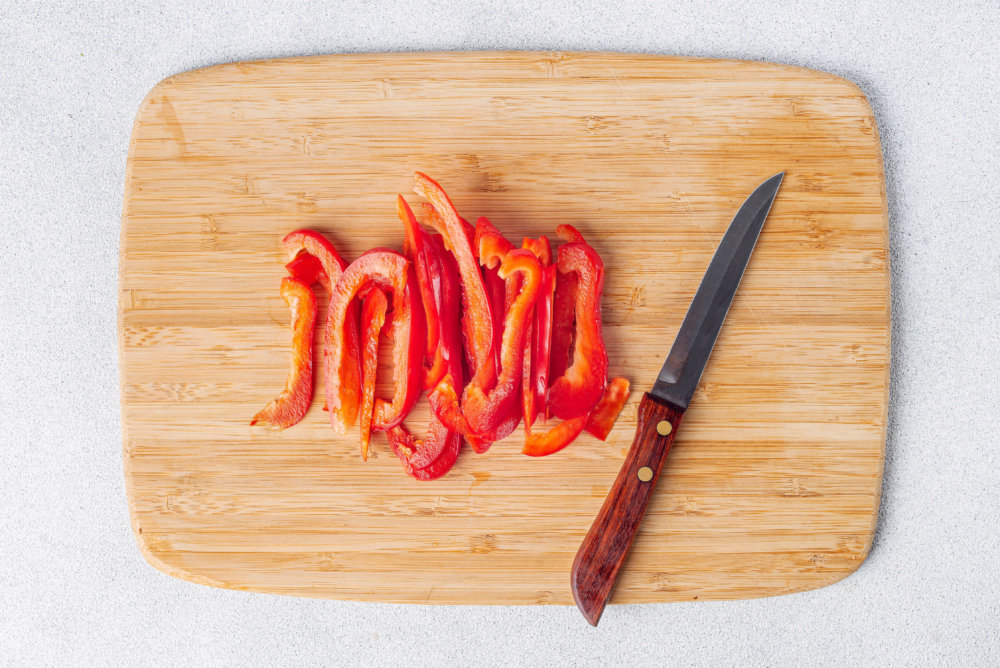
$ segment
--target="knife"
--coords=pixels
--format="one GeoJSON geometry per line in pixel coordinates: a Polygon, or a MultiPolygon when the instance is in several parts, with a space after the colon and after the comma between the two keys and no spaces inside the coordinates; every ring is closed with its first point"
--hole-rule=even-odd
{"type": "Polygon", "coordinates": [[[597,626],[638,528],[679,425],[699,382],[733,298],[784,175],[779,173],[760,184],[742,205],[726,231],[693,299],[668,355],[650,392],[645,393],[639,404],[635,439],[609,494],[577,553],[572,566],[571,587],[577,606],[591,625],[597,626]]]}

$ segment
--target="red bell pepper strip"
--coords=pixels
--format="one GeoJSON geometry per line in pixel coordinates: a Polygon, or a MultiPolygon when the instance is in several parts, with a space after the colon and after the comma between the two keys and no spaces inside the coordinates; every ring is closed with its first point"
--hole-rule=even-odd
{"type": "Polygon", "coordinates": [[[250,424],[264,423],[284,429],[298,423],[305,415],[311,402],[313,391],[313,330],[318,310],[315,296],[308,284],[293,277],[284,277],[281,283],[281,295],[291,311],[291,325],[293,332],[292,357],[285,389],[263,409],[254,416],[250,424]]]}
{"type": "Polygon", "coordinates": [[[585,427],[586,431],[603,441],[607,438],[629,396],[629,381],[624,378],[617,377],[610,380],[601,399],[591,412],[585,427]]]}
{"type": "Polygon", "coordinates": [[[388,303],[385,293],[379,289],[372,289],[364,300],[361,312],[362,357],[361,361],[362,377],[362,399],[359,413],[362,459],[367,460],[375,398],[375,389],[377,370],[379,339],[379,333],[386,322],[386,314],[388,303]]]}
{"type": "Polygon", "coordinates": [[[552,331],[550,349],[549,379],[554,379],[563,375],[569,364],[569,357],[572,346],[575,324],[575,313],[577,293],[577,277],[575,273],[561,274],[557,272],[554,282],[554,289],[552,319],[552,331]]]}
{"type": "Polygon", "coordinates": [[[490,448],[493,443],[506,437],[514,432],[521,419],[521,411],[517,405],[513,404],[511,413],[505,418],[494,428],[484,433],[477,435],[468,435],[465,437],[477,454],[483,454],[490,448]]]}
{"type": "MultiPolygon", "coordinates": [[[[428,237],[425,249],[429,263],[437,267],[439,274],[436,280],[438,290],[440,322],[440,337],[439,348],[450,378],[460,386],[462,382],[461,338],[459,320],[460,299],[458,270],[452,255],[446,251],[440,234],[428,237]]],[[[462,436],[448,427],[433,413],[426,437],[422,440],[415,440],[402,425],[390,429],[387,434],[392,449],[402,461],[408,474],[420,480],[427,480],[439,477],[449,470],[457,458],[461,445],[462,436]]]]}
{"type": "Polygon", "coordinates": [[[523,454],[536,457],[549,455],[560,450],[568,445],[581,433],[588,419],[587,414],[572,419],[564,420],[546,432],[535,432],[526,436],[525,444],[522,450],[523,454]]]}
{"type": "Polygon", "coordinates": [[[476,224],[473,247],[479,259],[483,256],[484,245],[491,257],[498,258],[493,262],[483,266],[483,278],[493,317],[493,366],[494,374],[500,367],[500,357],[505,314],[516,296],[518,288],[517,281],[504,281],[499,275],[499,259],[513,249],[513,245],[498,231],[486,217],[480,217],[476,224]]]}
{"type": "Polygon", "coordinates": [[[302,250],[320,260],[324,273],[319,279],[329,295],[348,264],[337,252],[331,243],[321,234],[315,231],[307,229],[299,229],[288,234],[283,238],[283,242],[290,259],[294,259],[302,250]]]}
{"type": "Polygon", "coordinates": [[[525,432],[529,433],[536,417],[535,394],[532,383],[534,368],[537,362],[533,359],[534,343],[534,323],[532,318],[528,322],[525,334],[522,367],[521,392],[522,406],[522,414],[525,426],[525,432]]]}
{"type": "Polygon", "coordinates": [[[430,220],[456,258],[461,278],[463,309],[463,332],[466,339],[465,344],[473,363],[471,371],[475,373],[488,365],[492,350],[493,330],[491,309],[478,265],[469,244],[465,226],[447,195],[438,183],[423,173],[415,172],[414,191],[432,204],[439,216],[430,220]]]}
{"type": "Polygon", "coordinates": [[[578,282],[575,309],[575,340],[572,363],[561,376],[555,378],[550,387],[548,397],[548,407],[554,415],[564,420],[587,415],[600,398],[606,385],[608,363],[606,350],[602,334],[601,303],[604,275],[603,263],[595,250],[584,241],[575,241],[563,245],[559,248],[557,265],[561,274],[576,273],[578,282]]]}
{"type": "Polygon", "coordinates": [[[424,367],[425,373],[423,388],[429,389],[435,386],[444,374],[447,366],[440,340],[442,274],[443,270],[436,250],[430,247],[430,236],[421,227],[408,204],[402,196],[397,197],[397,213],[404,226],[405,234],[404,251],[414,264],[427,326],[425,358],[431,363],[424,367]]]}
{"type": "MultiPolygon", "coordinates": [[[[573,340],[575,320],[575,309],[577,290],[577,278],[576,273],[560,274],[555,278],[550,355],[549,379],[555,379],[563,375],[568,366],[573,340]]],[[[558,225],[557,233],[568,242],[584,241],[582,236],[572,225],[558,225]]]]}
{"type": "Polygon", "coordinates": [[[528,359],[530,346],[530,375],[525,377],[523,404],[526,410],[525,419],[526,432],[530,430],[538,413],[545,414],[545,405],[548,386],[550,353],[551,347],[553,294],[555,283],[556,267],[552,265],[551,246],[547,237],[542,236],[538,239],[523,238],[522,247],[532,251],[538,257],[542,270],[542,279],[535,307],[535,313],[531,336],[526,343],[526,359],[528,359]]]}
{"type": "Polygon", "coordinates": [[[557,233],[565,242],[586,242],[583,236],[574,226],[567,224],[562,224],[557,226],[557,233]]]}
{"type": "Polygon", "coordinates": [[[285,265],[289,275],[297,279],[310,286],[317,282],[324,283],[328,283],[328,280],[320,262],[316,257],[303,250],[299,252],[296,256],[285,265]]]}
{"type": "MultiPolygon", "coordinates": [[[[444,222],[440,215],[432,204],[428,202],[422,202],[421,207],[425,220],[426,225],[436,230],[442,229],[444,222]]],[[[465,235],[466,236],[474,257],[478,262],[478,250],[475,241],[475,228],[465,219],[459,216],[459,220],[465,235]]],[[[450,245],[446,249],[451,250],[450,245]]]]}
{"type": "Polygon", "coordinates": [[[432,480],[442,476],[450,470],[456,460],[460,450],[462,437],[458,434],[450,430],[438,421],[432,421],[427,437],[422,441],[415,440],[402,426],[394,427],[387,432],[390,447],[401,461],[407,474],[419,480],[432,480]],[[430,458],[427,464],[422,463],[430,458]]]}
{"type": "MultiPolygon", "coordinates": [[[[497,428],[518,404],[518,392],[521,382],[525,329],[536,299],[540,282],[541,271],[537,258],[529,251],[515,248],[502,257],[499,276],[508,281],[520,274],[522,278],[522,286],[505,319],[501,352],[501,365],[495,384],[491,389],[483,384],[479,374],[473,378],[462,399],[462,412],[474,435],[480,435],[497,428]]],[[[481,248],[480,261],[487,266],[497,261],[497,255],[484,244],[481,248]]]]}
{"type": "MultiPolygon", "coordinates": [[[[301,268],[295,259],[304,254],[312,255],[321,263],[322,271],[317,272],[314,279],[322,284],[328,296],[332,296],[334,287],[348,264],[337,252],[333,245],[321,234],[313,230],[300,229],[287,234],[283,239],[283,243],[289,256],[292,260],[286,267],[294,277],[301,268]]],[[[344,354],[345,358],[343,375],[347,386],[360,388],[360,345],[358,327],[359,309],[357,304],[351,303],[346,319],[344,354]]],[[[356,421],[359,404],[356,397],[346,395],[340,409],[341,414],[337,419],[345,425],[353,425],[356,421]]],[[[329,360],[326,356],[330,346],[325,346],[324,351],[325,368],[329,368],[329,360]]],[[[329,401],[324,409],[328,409],[329,401]]]]}
{"type": "Polygon", "coordinates": [[[393,380],[394,390],[392,403],[376,398],[371,427],[377,431],[385,431],[400,424],[418,399],[422,388],[424,374],[422,365],[426,327],[416,279],[412,264],[408,263],[407,279],[403,290],[393,292],[392,330],[393,338],[393,380]]]}
{"type": "MultiPolygon", "coordinates": [[[[352,323],[349,318],[355,297],[376,287],[392,293],[395,325],[394,361],[398,364],[407,362],[407,355],[401,353],[401,349],[407,352],[419,342],[418,355],[423,353],[423,323],[418,328],[412,326],[416,310],[412,306],[414,301],[412,291],[407,290],[411,274],[410,263],[401,255],[391,251],[375,250],[361,256],[343,272],[332,293],[325,332],[326,356],[326,392],[332,426],[336,432],[343,433],[356,419],[361,396],[360,367],[351,369],[350,342],[346,335],[352,323]]],[[[398,367],[394,369],[394,378],[401,379],[409,375],[409,370],[398,367]]],[[[379,411],[377,401],[372,427],[379,428],[379,411]]],[[[404,383],[396,383],[397,396],[401,390],[408,391],[404,383]]],[[[406,402],[401,400],[397,408],[401,408],[406,402]]]]}

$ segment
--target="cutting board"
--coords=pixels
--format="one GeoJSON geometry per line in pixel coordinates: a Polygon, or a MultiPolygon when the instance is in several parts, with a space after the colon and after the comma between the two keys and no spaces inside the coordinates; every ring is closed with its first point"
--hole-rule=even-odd
{"type": "MultiPolygon", "coordinates": [[[[650,387],[721,236],[744,198],[767,176],[786,171],[781,189],[613,596],[616,603],[757,597],[823,587],[855,571],[870,549],[879,501],[886,419],[890,315],[884,181],[876,124],[859,88],[830,74],[774,64],[634,55],[548,52],[354,55],[232,63],[172,76],[156,86],[138,109],[128,159],[120,259],[120,357],[126,487],[133,526],[144,556],[161,571],[193,582],[234,589],[318,597],[425,603],[570,604],[570,563],[631,445],[640,393],[650,387]],[[279,295],[285,233],[300,226],[321,230],[350,260],[372,246],[402,247],[394,197],[411,192],[413,170],[427,171],[444,185],[465,217],[489,216],[513,241],[571,222],[594,244],[607,265],[603,310],[612,374],[629,377],[635,390],[607,443],[585,435],[562,452],[539,460],[521,455],[521,430],[480,456],[465,448],[451,474],[430,483],[408,478],[380,435],[369,462],[360,459],[357,432],[335,436],[322,409],[322,385],[304,422],[283,432],[250,426],[249,421],[284,385],[289,356],[289,314],[279,295]]],[[[424,401],[407,422],[422,433],[427,413],[424,401]]]]}

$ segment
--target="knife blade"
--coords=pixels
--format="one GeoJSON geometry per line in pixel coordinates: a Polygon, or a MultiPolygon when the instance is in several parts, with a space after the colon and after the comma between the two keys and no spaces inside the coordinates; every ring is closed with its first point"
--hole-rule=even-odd
{"type": "Polygon", "coordinates": [[[653,387],[640,401],[635,439],[611,490],[575,557],[571,573],[571,586],[577,606],[591,625],[597,626],[634,538],[681,420],[692,399],[784,175],[780,172],[760,184],[743,203],[724,235],[694,297],[653,387]]]}

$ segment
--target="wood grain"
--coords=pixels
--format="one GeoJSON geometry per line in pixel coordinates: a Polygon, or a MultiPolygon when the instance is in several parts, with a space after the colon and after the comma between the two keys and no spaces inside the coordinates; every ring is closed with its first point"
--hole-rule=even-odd
{"type": "MultiPolygon", "coordinates": [[[[425,170],[444,185],[466,219],[486,214],[512,239],[552,232],[558,223],[574,224],[591,240],[607,264],[604,317],[612,374],[628,377],[637,391],[650,387],[719,239],[741,202],[761,180],[781,170],[787,175],[620,577],[611,602],[741,598],[794,592],[829,585],[856,569],[870,548],[879,500],[886,412],[889,329],[885,194],[877,129],[864,95],[851,83],[825,73],[762,63],[583,53],[446,53],[336,56],[229,64],[177,75],[156,85],[138,111],[130,148],[122,226],[120,273],[120,348],[126,482],[133,526],[146,559],[165,573],[212,586],[307,596],[434,603],[573,603],[568,576],[574,555],[609,490],[635,433],[638,391],[605,444],[586,435],[557,455],[533,460],[520,454],[520,430],[480,457],[465,449],[451,474],[429,484],[408,479],[379,435],[368,463],[360,460],[356,431],[336,437],[321,410],[323,386],[303,423],[282,432],[248,426],[250,418],[283,388],[289,353],[288,313],[279,293],[284,257],[280,239],[289,230],[308,226],[326,233],[349,260],[371,246],[401,247],[403,234],[394,212],[396,193],[410,194],[413,170],[425,170]]],[[[427,411],[423,401],[408,423],[422,433],[427,411]]]]}

